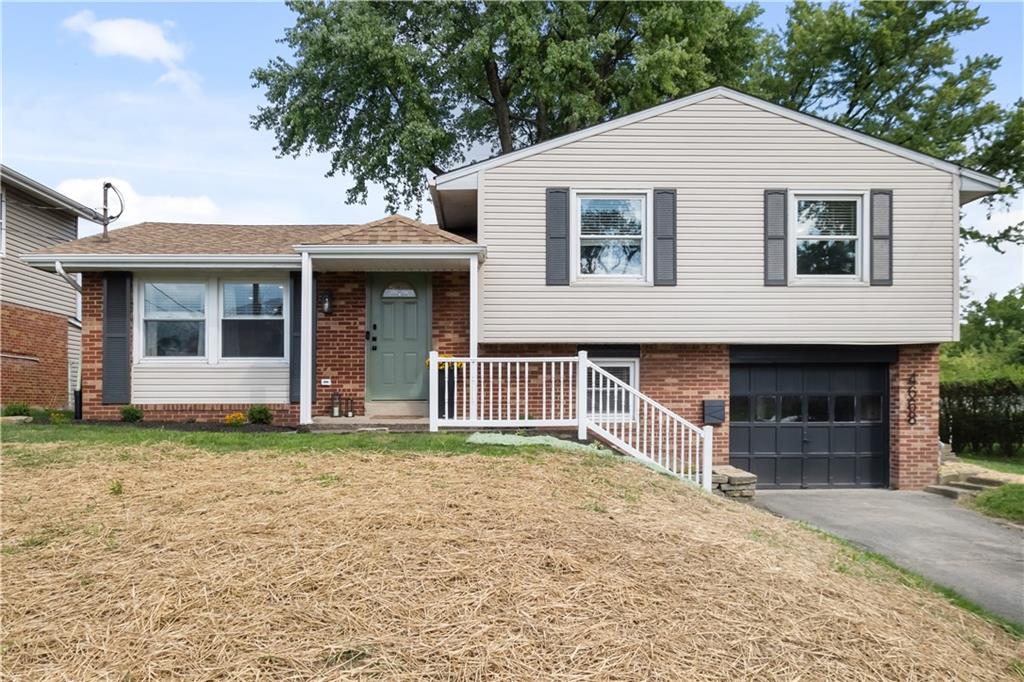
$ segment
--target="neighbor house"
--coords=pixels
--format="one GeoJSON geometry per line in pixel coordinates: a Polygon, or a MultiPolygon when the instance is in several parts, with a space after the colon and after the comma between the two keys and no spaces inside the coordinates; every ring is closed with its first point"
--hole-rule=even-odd
{"type": "Polygon", "coordinates": [[[424,417],[423,427],[569,427],[690,478],[707,481],[708,459],[754,471],[762,487],[875,486],[918,488],[933,482],[937,470],[938,344],[958,339],[958,237],[960,205],[999,190],[999,180],[725,88],[716,88],[441,175],[430,184],[439,226],[397,216],[362,225],[199,225],[148,223],[38,251],[24,259],[39,268],[83,272],[84,418],[117,420],[123,404],[141,405],[148,420],[220,420],[229,412],[265,403],[283,423],[369,423],[403,415],[424,417]]]}
{"type": "Polygon", "coordinates": [[[78,233],[78,219],[99,220],[95,211],[6,166],[0,166],[0,326],[0,403],[24,402],[36,407],[63,408],[71,404],[78,369],[80,328],[77,291],[69,278],[32,268],[20,260],[20,256],[41,248],[75,239],[78,233]]]}

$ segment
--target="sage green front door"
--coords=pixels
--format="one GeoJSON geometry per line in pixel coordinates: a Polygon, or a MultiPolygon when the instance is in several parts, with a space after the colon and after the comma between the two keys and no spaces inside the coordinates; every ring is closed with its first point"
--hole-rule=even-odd
{"type": "Polygon", "coordinates": [[[367,400],[426,400],[428,388],[426,363],[430,345],[430,274],[420,273],[400,273],[392,274],[374,273],[369,275],[369,298],[367,384],[367,400]]]}

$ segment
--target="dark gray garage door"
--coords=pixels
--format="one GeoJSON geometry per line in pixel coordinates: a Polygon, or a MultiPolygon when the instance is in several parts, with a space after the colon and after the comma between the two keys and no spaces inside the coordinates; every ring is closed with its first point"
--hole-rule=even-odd
{"type": "Polygon", "coordinates": [[[733,364],[731,374],[730,424],[730,460],[733,465],[756,474],[759,487],[839,487],[884,486],[888,484],[888,370],[886,364],[838,365],[733,364]]]}

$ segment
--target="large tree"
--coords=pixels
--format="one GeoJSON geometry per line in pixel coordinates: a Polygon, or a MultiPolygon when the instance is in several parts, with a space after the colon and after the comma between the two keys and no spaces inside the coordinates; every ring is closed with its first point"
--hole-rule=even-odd
{"type": "MultiPolygon", "coordinates": [[[[311,150],[331,154],[329,173],[343,172],[354,179],[347,200],[363,201],[369,182],[381,185],[390,208],[420,205],[428,173],[439,173],[484,154],[503,153],[718,84],[729,85],[905,146],[1009,179],[1011,194],[1024,185],[1024,104],[1006,110],[993,101],[991,75],[1000,60],[987,54],[956,61],[951,39],[982,26],[986,20],[964,2],[865,2],[855,5],[794,2],[784,30],[770,34],[758,26],[758,6],[730,7],[721,2],[521,2],[322,3],[302,0],[290,3],[298,18],[282,39],[293,53],[253,72],[254,85],[265,89],[267,102],[253,118],[253,126],[274,131],[279,154],[296,155],[311,150]]],[[[991,243],[1023,241],[1019,224],[992,238],[968,227],[964,236],[991,243]]]]}

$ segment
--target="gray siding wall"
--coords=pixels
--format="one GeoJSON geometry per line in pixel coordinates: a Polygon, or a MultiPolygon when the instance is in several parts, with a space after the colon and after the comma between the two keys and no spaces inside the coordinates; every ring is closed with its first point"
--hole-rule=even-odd
{"type": "Polygon", "coordinates": [[[132,403],[144,404],[289,403],[288,364],[270,366],[242,364],[234,365],[210,365],[204,362],[191,363],[156,364],[136,363],[132,369],[132,403]]]}
{"type": "Polygon", "coordinates": [[[6,249],[0,265],[0,301],[39,309],[72,317],[76,316],[76,295],[74,289],[58,275],[31,268],[17,259],[20,255],[48,246],[72,240],[77,237],[77,217],[64,211],[37,208],[42,202],[7,186],[3,186],[6,202],[6,249]]]}
{"type": "Polygon", "coordinates": [[[80,363],[81,351],[81,329],[74,324],[68,324],[68,405],[73,407],[74,401],[74,391],[77,386],[78,377],[77,374],[80,363]]]}
{"type": "Polygon", "coordinates": [[[721,96],[484,171],[480,239],[489,250],[481,272],[481,342],[688,342],[909,343],[952,340],[957,316],[956,243],[954,223],[958,216],[952,175],[721,96]],[[567,187],[578,189],[632,189],[677,188],[677,283],[675,287],[581,284],[558,287],[545,286],[545,187],[567,187]],[[894,286],[764,286],[764,189],[865,191],[880,188],[894,190],[894,286]]]}

